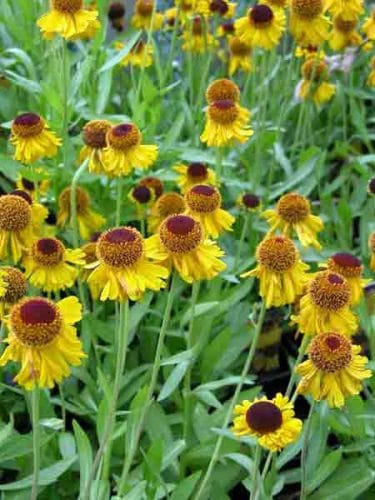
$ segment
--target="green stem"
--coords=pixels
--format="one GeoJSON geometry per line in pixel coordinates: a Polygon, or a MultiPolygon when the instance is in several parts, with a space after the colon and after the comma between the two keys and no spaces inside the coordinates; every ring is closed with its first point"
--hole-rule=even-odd
{"type": "Polygon", "coordinates": [[[32,392],[32,418],[33,440],[33,476],[31,493],[30,500],[36,500],[38,496],[39,470],[40,472],[40,437],[39,396],[39,387],[36,385],[32,392]]]}
{"type": "Polygon", "coordinates": [[[285,396],[289,398],[291,394],[297,375],[295,369],[301,362],[305,354],[310,338],[308,335],[304,335],[301,344],[299,348],[298,355],[295,361],[294,367],[292,371],[285,395],[285,396]]]}
{"type": "Polygon", "coordinates": [[[305,428],[303,440],[303,444],[301,452],[301,487],[300,500],[306,500],[307,496],[306,489],[306,467],[307,449],[309,442],[309,437],[311,426],[312,420],[312,416],[315,406],[315,402],[313,399],[310,409],[307,421],[305,423],[305,428]]]}
{"type": "Polygon", "coordinates": [[[61,404],[61,408],[63,424],[63,428],[65,431],[66,425],[66,408],[64,395],[63,388],[63,381],[61,381],[58,387],[59,387],[59,391],[61,404]]]}
{"type": "Polygon", "coordinates": [[[68,144],[69,134],[68,111],[68,97],[69,89],[70,69],[68,65],[68,53],[67,44],[66,40],[62,38],[62,101],[62,107],[63,105],[62,114],[62,128],[63,150],[63,164],[64,170],[68,168],[68,144]]]}
{"type": "MultiPolygon", "coordinates": [[[[238,383],[230,403],[221,429],[225,431],[232,417],[233,411],[238,399],[240,393],[244,384],[245,378],[249,371],[256,349],[263,324],[266,310],[266,303],[263,301],[256,326],[250,349],[241,374],[239,383],[238,383]]],[[[219,456],[224,436],[222,433],[218,438],[208,467],[199,487],[195,500],[199,500],[202,496],[205,488],[209,482],[213,471],[219,456]]]]}
{"type": "Polygon", "coordinates": [[[223,168],[224,148],[220,147],[217,147],[215,157],[216,155],[215,162],[217,181],[220,182],[221,180],[223,168]]]}
{"type": "Polygon", "coordinates": [[[262,482],[264,481],[268,471],[270,465],[273,457],[274,456],[273,452],[269,452],[266,459],[261,476],[261,480],[262,482]]]}
{"type": "Polygon", "coordinates": [[[88,500],[90,496],[90,488],[102,460],[104,453],[110,458],[111,451],[110,440],[116,420],[116,409],[120,388],[121,378],[123,374],[126,361],[127,348],[129,337],[129,301],[126,300],[120,303],[119,310],[119,316],[118,327],[116,331],[117,341],[116,347],[117,353],[115,372],[112,395],[109,401],[110,405],[106,422],[99,448],[95,457],[93,465],[87,482],[84,489],[83,500],[88,500]]]}
{"type": "Polygon", "coordinates": [[[239,243],[233,266],[233,272],[236,273],[238,264],[240,260],[243,245],[246,235],[248,234],[249,226],[251,219],[251,212],[247,212],[245,216],[245,220],[243,225],[239,243]]]}
{"type": "Polygon", "coordinates": [[[167,60],[166,67],[161,84],[162,89],[168,81],[170,74],[173,74],[173,58],[177,39],[181,6],[180,3],[177,7],[175,22],[173,27],[173,31],[167,60]]]}
{"type": "Polygon", "coordinates": [[[141,435],[145,418],[153,397],[161,364],[161,359],[164,343],[170,320],[176,288],[177,278],[177,274],[172,274],[171,283],[164,312],[162,324],[160,330],[150,381],[147,397],[145,403],[140,411],[137,428],[135,430],[133,439],[127,452],[122,471],[118,489],[119,495],[124,494],[128,476],[138,445],[141,435]]]}
{"type": "MultiPolygon", "coordinates": [[[[139,79],[136,94],[136,103],[135,110],[137,109],[141,95],[145,70],[145,65],[147,54],[147,50],[145,50],[142,57],[142,66],[141,64],[139,79]]],[[[151,42],[152,32],[154,24],[155,15],[156,11],[157,1],[155,0],[153,3],[153,8],[149,27],[147,33],[146,49],[150,46],[151,42]]]]}
{"type": "Polygon", "coordinates": [[[260,463],[262,449],[258,442],[257,441],[255,452],[254,460],[252,470],[253,477],[252,478],[252,483],[250,496],[250,500],[252,500],[256,499],[258,482],[258,474],[260,463]]]}
{"type": "MultiPolygon", "coordinates": [[[[188,443],[192,434],[192,399],[191,386],[192,370],[194,362],[194,359],[192,359],[187,370],[184,380],[184,438],[187,444],[188,443]]],[[[192,349],[194,342],[192,337],[194,328],[195,310],[200,288],[200,281],[195,281],[192,286],[191,307],[191,313],[188,332],[186,338],[187,350],[192,349]]]]}
{"type": "Polygon", "coordinates": [[[117,182],[117,189],[116,206],[115,225],[116,227],[120,226],[121,220],[121,211],[122,199],[123,185],[122,178],[119,178],[117,182]]]}

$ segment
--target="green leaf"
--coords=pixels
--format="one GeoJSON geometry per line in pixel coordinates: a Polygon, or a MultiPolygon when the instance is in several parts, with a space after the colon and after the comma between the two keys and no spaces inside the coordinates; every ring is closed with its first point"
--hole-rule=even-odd
{"type": "Polygon", "coordinates": [[[200,479],[202,472],[198,471],[183,479],[178,485],[171,496],[169,500],[188,500],[190,499],[194,489],[200,479]]]}
{"type": "MultiPolygon", "coordinates": [[[[202,303],[196,305],[194,311],[194,318],[195,318],[207,313],[218,306],[220,302],[218,301],[214,301],[210,302],[202,303]]],[[[192,312],[190,307],[185,313],[181,319],[181,321],[182,325],[183,325],[187,324],[190,320],[192,316],[192,312]]]]}
{"type": "Polygon", "coordinates": [[[342,460],[340,465],[325,483],[324,482],[317,492],[310,496],[310,500],[352,500],[357,498],[373,484],[375,483],[375,471],[369,468],[366,462],[363,458],[357,457],[345,460],[342,460]]]}
{"type": "MultiPolygon", "coordinates": [[[[53,483],[72,466],[77,459],[77,455],[75,455],[67,459],[59,461],[52,465],[40,471],[38,486],[46,486],[53,483]]],[[[20,480],[9,484],[0,485],[0,491],[7,491],[23,489],[31,487],[33,479],[33,475],[30,475],[20,480]]]]}
{"type": "Polygon", "coordinates": [[[91,446],[90,441],[86,434],[77,422],[74,419],[73,424],[73,429],[77,447],[78,451],[79,462],[80,470],[80,493],[82,494],[89,478],[93,462],[93,454],[91,446]]]}
{"type": "Polygon", "coordinates": [[[314,473],[310,479],[307,484],[307,492],[310,493],[320,486],[325,480],[331,476],[338,466],[342,458],[342,452],[341,448],[331,452],[324,457],[320,465],[314,473]]]}
{"type": "Polygon", "coordinates": [[[175,366],[175,367],[170,374],[168,378],[162,387],[157,401],[162,401],[166,399],[178,386],[185,374],[190,364],[190,363],[185,361],[175,366]]]}
{"type": "Polygon", "coordinates": [[[101,73],[109,70],[118,64],[122,59],[128,55],[130,51],[134,46],[140,37],[142,31],[138,31],[133,34],[125,44],[124,49],[123,47],[120,51],[116,51],[114,55],[99,69],[99,73],[101,73]]]}

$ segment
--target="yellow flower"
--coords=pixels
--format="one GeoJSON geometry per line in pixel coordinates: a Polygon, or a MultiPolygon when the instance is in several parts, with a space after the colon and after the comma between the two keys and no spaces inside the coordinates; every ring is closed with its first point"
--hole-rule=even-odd
{"type": "Polygon", "coordinates": [[[369,40],[375,40],[375,8],[373,8],[371,15],[366,18],[363,24],[362,29],[363,32],[369,40]]]}
{"type": "Polygon", "coordinates": [[[199,184],[190,188],[185,195],[185,199],[187,207],[186,214],[199,221],[206,237],[218,238],[221,233],[225,231],[231,231],[235,218],[228,212],[221,208],[222,199],[219,191],[215,187],[203,184],[199,184]]]}
{"type": "Polygon", "coordinates": [[[308,58],[302,67],[303,78],[299,93],[300,98],[304,100],[307,99],[312,99],[317,105],[322,104],[330,100],[334,94],[336,89],[336,86],[326,81],[329,77],[327,64],[323,60],[319,60],[308,58]]]}
{"type": "Polygon", "coordinates": [[[301,45],[297,46],[295,51],[295,55],[298,59],[302,57],[306,59],[311,58],[316,60],[325,59],[325,55],[324,51],[320,48],[316,46],[310,45],[304,46],[301,45]]]}
{"type": "Polygon", "coordinates": [[[81,249],[66,249],[63,243],[59,240],[55,238],[43,238],[35,241],[23,261],[26,276],[33,286],[46,292],[56,292],[73,286],[78,276],[78,268],[75,266],[83,266],[85,262],[84,254],[81,249]]]}
{"type": "Polygon", "coordinates": [[[236,201],[236,206],[237,204],[238,208],[242,208],[246,210],[251,212],[259,210],[261,206],[261,202],[260,198],[256,195],[251,193],[244,193],[239,195],[236,201]]]}
{"type": "Polygon", "coordinates": [[[363,266],[360,259],[349,253],[340,252],[333,255],[329,258],[326,264],[321,264],[320,267],[328,269],[328,270],[341,275],[347,280],[351,290],[351,305],[357,305],[363,296],[363,288],[372,280],[362,279],[363,270],[363,266]]]}
{"type": "MultiPolygon", "coordinates": [[[[50,184],[50,180],[46,178],[42,180],[34,182],[25,178],[20,175],[18,175],[16,183],[17,190],[23,191],[27,193],[32,200],[37,200],[39,196],[45,195],[48,191],[50,184]]],[[[45,173],[42,168],[38,168],[35,170],[37,174],[45,173]]]]}
{"type": "Polygon", "coordinates": [[[362,14],[364,10],[363,5],[363,0],[324,0],[324,10],[327,11],[335,17],[339,15],[342,19],[347,21],[356,20],[362,14]]]}
{"type": "Polygon", "coordinates": [[[296,367],[296,372],[302,376],[302,378],[297,387],[297,393],[303,394],[310,393],[315,401],[326,400],[330,407],[342,407],[345,403],[346,398],[357,394],[361,391],[363,379],[370,378],[372,374],[371,371],[364,368],[368,360],[365,356],[358,355],[361,351],[361,347],[356,345],[352,345],[349,339],[340,333],[323,333],[313,338],[308,350],[308,359],[296,367]]]}
{"type": "Polygon", "coordinates": [[[300,260],[298,251],[293,241],[286,237],[282,236],[271,236],[264,239],[258,246],[256,252],[256,258],[258,263],[255,269],[240,275],[243,277],[257,277],[260,281],[260,295],[265,301],[267,309],[273,306],[278,307],[288,304],[293,304],[302,293],[307,280],[306,271],[310,268],[300,260]]]}
{"type": "Polygon", "coordinates": [[[162,223],[159,229],[159,233],[152,236],[146,240],[146,249],[148,250],[150,258],[160,262],[168,268],[172,268],[176,270],[184,281],[190,283],[201,280],[208,279],[212,279],[226,268],[226,264],[220,259],[225,253],[213,241],[204,239],[203,231],[200,223],[189,216],[185,215],[171,215],[162,223]]]}
{"type": "Polygon", "coordinates": [[[291,316],[292,321],[298,324],[298,328],[301,333],[312,335],[332,331],[339,331],[347,335],[352,335],[357,331],[358,325],[358,320],[355,314],[350,310],[351,290],[347,280],[339,274],[328,271],[323,271],[315,274],[315,275],[308,284],[306,296],[305,294],[300,301],[300,310],[298,314],[291,316]]]}
{"type": "Polygon", "coordinates": [[[81,320],[81,305],[76,297],[68,297],[56,303],[41,297],[34,297],[23,299],[11,309],[9,320],[9,335],[5,341],[8,345],[0,359],[0,366],[4,366],[8,361],[15,361],[21,363],[21,368],[14,381],[28,390],[32,390],[37,384],[40,388],[53,388],[55,383],[59,383],[66,377],[70,375],[70,366],[79,366],[82,359],[86,357],[80,341],[77,337],[76,328],[72,325],[81,320]]]}
{"type": "Polygon", "coordinates": [[[204,53],[207,49],[212,48],[217,46],[218,44],[213,35],[209,32],[208,28],[205,29],[202,22],[202,18],[198,16],[193,18],[191,23],[187,23],[184,27],[181,37],[183,41],[182,49],[187,52],[200,53],[204,53]]]}
{"type": "Polygon", "coordinates": [[[48,215],[48,211],[41,205],[37,203],[33,203],[28,194],[23,191],[17,190],[10,194],[0,196],[0,259],[5,260],[11,258],[15,264],[19,261],[26,250],[41,233],[42,224],[48,215]]]}
{"type": "Polygon", "coordinates": [[[13,267],[5,266],[0,268],[0,321],[4,315],[8,313],[9,309],[26,295],[27,289],[27,285],[25,277],[21,271],[13,267]]]}
{"type": "Polygon", "coordinates": [[[154,204],[151,210],[150,216],[148,219],[148,224],[149,230],[153,233],[157,232],[161,223],[170,215],[182,214],[186,210],[186,206],[184,198],[180,194],[173,192],[167,192],[159,197],[154,204]]]}
{"type": "MultiPolygon", "coordinates": [[[[143,40],[139,40],[126,56],[121,60],[120,64],[125,67],[129,66],[129,65],[137,67],[148,67],[152,65],[153,61],[153,46],[150,44],[146,44],[143,40]]],[[[124,49],[124,44],[120,42],[115,42],[115,48],[119,50],[124,49]]]]}
{"type": "Polygon", "coordinates": [[[292,0],[291,3],[290,26],[290,30],[297,43],[304,46],[311,45],[315,46],[320,45],[323,41],[327,40],[329,35],[328,30],[330,22],[323,14],[323,0],[292,0]]]}
{"type": "Polygon", "coordinates": [[[222,18],[229,18],[234,17],[237,4],[233,2],[229,2],[228,0],[197,0],[195,12],[201,15],[206,16],[216,15],[222,18]]]}
{"type": "Polygon", "coordinates": [[[112,300],[121,301],[128,299],[137,300],[148,290],[157,291],[165,287],[165,280],[169,274],[168,270],[163,266],[149,261],[149,255],[148,248],[141,235],[136,229],[129,227],[118,227],[105,232],[99,237],[96,250],[98,261],[88,266],[94,269],[87,280],[88,284],[94,291],[95,296],[100,293],[100,301],[112,300]]]}
{"type": "Polygon", "coordinates": [[[372,86],[370,87],[375,87],[375,55],[371,60],[370,65],[371,63],[371,68],[372,68],[368,76],[367,81],[367,85],[372,86]]]}
{"type": "Polygon", "coordinates": [[[206,166],[204,163],[198,162],[193,162],[187,166],[182,164],[178,164],[173,167],[173,170],[180,174],[177,179],[176,182],[180,189],[183,194],[189,189],[194,186],[198,184],[208,184],[213,186],[217,185],[216,175],[214,171],[206,166]]]}
{"type": "Polygon", "coordinates": [[[26,113],[20,115],[15,118],[12,124],[10,141],[15,147],[14,159],[23,163],[28,164],[32,163],[44,157],[54,157],[57,153],[57,147],[61,145],[61,140],[56,137],[54,133],[50,131],[44,120],[39,115],[32,113],[26,113]]]}
{"type": "Polygon", "coordinates": [[[269,400],[264,396],[251,402],[247,400],[242,401],[242,403],[235,406],[234,411],[235,418],[233,422],[232,431],[236,436],[250,436],[256,438],[259,444],[264,448],[272,452],[276,452],[280,451],[288,445],[296,441],[302,429],[302,421],[296,418],[293,403],[289,401],[288,397],[284,396],[279,392],[273,399],[269,400]]]}
{"type": "Polygon", "coordinates": [[[247,44],[242,42],[238,37],[234,36],[229,40],[229,75],[233,76],[232,75],[240,69],[245,72],[249,72],[251,69],[251,46],[247,44]]]}
{"type": "Polygon", "coordinates": [[[106,174],[117,177],[127,175],[135,168],[149,168],[155,162],[158,155],[158,147],[155,145],[145,145],[141,144],[142,136],[139,130],[134,124],[126,123],[113,127],[107,134],[107,140],[108,146],[104,149],[103,162],[106,174]]]}
{"type": "Polygon", "coordinates": [[[101,174],[106,173],[103,164],[103,155],[104,149],[107,145],[106,136],[112,125],[108,120],[92,120],[85,125],[82,133],[84,144],[80,152],[79,161],[81,164],[87,157],[89,160],[88,167],[90,172],[96,174],[101,174]]]}
{"type": "Polygon", "coordinates": [[[70,39],[85,38],[93,35],[100,26],[98,19],[98,10],[92,10],[84,9],[83,4],[83,0],[51,0],[51,10],[40,18],[37,22],[38,27],[40,28],[44,37],[50,39],[56,35],[60,35],[66,39],[70,39]]]}
{"type": "Polygon", "coordinates": [[[163,21],[163,15],[155,11],[154,15],[153,17],[154,4],[154,0],[137,0],[135,4],[135,12],[131,20],[131,24],[134,28],[139,29],[149,30],[152,21],[152,30],[158,30],[162,27],[163,21]]]}
{"type": "Polygon", "coordinates": [[[311,209],[309,200],[303,196],[296,193],[289,193],[282,196],[277,203],[276,209],[272,210],[271,209],[264,211],[262,215],[267,221],[270,226],[269,235],[278,230],[282,231],[283,235],[290,236],[295,232],[299,240],[304,247],[312,246],[317,249],[322,248],[317,239],[317,233],[323,229],[323,224],[321,218],[311,214],[311,209]]]}
{"type": "Polygon", "coordinates": [[[375,232],[373,232],[370,236],[369,238],[368,245],[371,255],[370,262],[370,269],[375,272],[375,232]]]}
{"type": "Polygon", "coordinates": [[[238,19],[235,23],[236,34],[242,42],[252,47],[260,47],[266,50],[271,50],[278,44],[285,28],[285,15],[283,11],[279,9],[274,10],[268,5],[262,4],[258,4],[248,10],[247,16],[238,19]]]}
{"type": "MultiPolygon", "coordinates": [[[[105,223],[105,218],[90,209],[90,198],[88,193],[81,187],[76,187],[77,205],[77,217],[79,232],[82,238],[86,240],[89,239],[92,234],[100,229],[105,223]]],[[[58,199],[59,208],[57,215],[57,226],[62,228],[66,226],[70,219],[71,215],[71,188],[67,186],[61,193],[58,199]]]]}
{"type": "Polygon", "coordinates": [[[207,107],[206,114],[206,122],[204,130],[200,138],[202,142],[206,143],[209,147],[214,146],[221,147],[229,145],[236,141],[243,143],[247,141],[253,134],[249,124],[250,118],[250,112],[232,100],[226,99],[213,102],[207,107]]]}
{"type": "Polygon", "coordinates": [[[330,47],[335,51],[340,51],[350,46],[357,46],[362,43],[362,39],[360,35],[355,31],[357,24],[357,19],[351,20],[344,20],[341,15],[337,15],[333,20],[333,26],[334,28],[330,36],[329,43],[330,47]]]}

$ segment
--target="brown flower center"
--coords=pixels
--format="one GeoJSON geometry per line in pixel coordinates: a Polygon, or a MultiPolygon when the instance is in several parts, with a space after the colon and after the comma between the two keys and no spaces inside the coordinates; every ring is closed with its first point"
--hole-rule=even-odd
{"type": "Polygon", "coordinates": [[[260,4],[256,5],[250,9],[248,15],[250,20],[256,27],[261,29],[266,28],[271,25],[274,15],[272,9],[267,5],[260,4]]]}
{"type": "Polygon", "coordinates": [[[85,125],[83,129],[83,137],[84,143],[88,146],[92,148],[102,149],[107,145],[106,140],[106,136],[108,132],[112,126],[110,122],[106,120],[92,120],[85,125]]]}
{"type": "Polygon", "coordinates": [[[61,330],[62,320],[61,314],[53,302],[47,299],[39,297],[27,298],[22,300],[12,308],[10,315],[10,324],[12,330],[21,343],[31,347],[42,347],[47,345],[57,337],[61,330]]]}
{"type": "Polygon", "coordinates": [[[358,258],[353,255],[348,253],[341,252],[333,255],[328,259],[328,269],[333,272],[340,274],[346,278],[356,277],[360,277],[362,273],[363,267],[361,262],[358,258]]]}
{"type": "Polygon", "coordinates": [[[139,185],[132,190],[132,195],[135,200],[139,203],[141,204],[145,204],[149,202],[152,198],[152,194],[149,188],[145,186],[139,185]]]}
{"type": "Polygon", "coordinates": [[[137,0],[136,5],[136,10],[137,14],[143,17],[151,17],[153,9],[153,1],[151,0],[137,0]]]}
{"type": "Polygon", "coordinates": [[[141,135],[139,130],[136,126],[132,124],[127,123],[125,124],[121,124],[110,129],[107,134],[107,139],[109,146],[115,149],[122,150],[126,150],[129,148],[139,144],[141,140],[141,135]]]}
{"type": "Polygon", "coordinates": [[[357,24],[357,20],[347,20],[343,19],[341,15],[339,15],[334,18],[334,27],[335,27],[337,31],[339,31],[344,34],[352,32],[356,28],[357,24]]]}
{"type": "Polygon", "coordinates": [[[306,20],[310,20],[319,16],[323,11],[323,5],[322,0],[292,0],[292,11],[297,14],[301,18],[306,20]]]}
{"type": "Polygon", "coordinates": [[[97,244],[97,257],[105,262],[107,265],[121,268],[130,266],[134,264],[142,257],[144,246],[142,236],[136,229],[129,227],[118,227],[104,232],[99,238],[97,244]]]}
{"type": "Polygon", "coordinates": [[[187,205],[193,212],[202,213],[210,213],[221,207],[221,196],[218,190],[212,186],[206,185],[195,185],[187,191],[185,197],[187,205]]]}
{"type": "Polygon", "coordinates": [[[253,194],[247,193],[242,196],[242,202],[245,207],[250,209],[254,209],[258,207],[260,203],[260,198],[253,194]]]}
{"type": "Polygon", "coordinates": [[[62,13],[71,14],[73,14],[77,12],[83,8],[83,0],[52,0],[52,5],[54,9],[62,13]]]}
{"type": "Polygon", "coordinates": [[[277,205],[277,212],[280,217],[285,221],[289,223],[296,223],[301,221],[307,217],[310,213],[310,204],[308,200],[304,197],[298,194],[294,193],[290,193],[281,197],[277,205]]]}
{"type": "Polygon", "coordinates": [[[22,272],[17,269],[13,267],[2,267],[0,270],[5,272],[3,279],[5,283],[6,290],[4,295],[0,299],[1,302],[9,304],[14,304],[20,300],[26,293],[27,289],[26,280],[22,272]]]}
{"type": "Polygon", "coordinates": [[[219,79],[210,84],[206,92],[206,98],[209,104],[215,101],[229,100],[237,102],[240,98],[240,91],[238,87],[235,83],[228,79],[219,79]]]}
{"type": "Polygon", "coordinates": [[[31,208],[28,202],[21,197],[13,194],[0,196],[0,230],[15,232],[21,231],[27,227],[31,220],[31,208]]]}
{"type": "Polygon", "coordinates": [[[156,198],[159,198],[163,193],[163,185],[161,181],[158,178],[149,176],[151,177],[146,177],[142,179],[139,181],[139,185],[145,186],[151,189],[154,193],[156,198]]]}
{"type": "Polygon", "coordinates": [[[246,421],[250,429],[262,435],[274,432],[280,428],[283,420],[281,411],[275,404],[270,401],[260,401],[252,404],[246,413],[246,421]]]}
{"type": "Polygon", "coordinates": [[[251,47],[245,43],[241,41],[238,37],[234,36],[234,37],[230,39],[229,44],[230,48],[230,52],[234,55],[241,57],[250,56],[251,52],[251,47]]]}
{"type": "Polygon", "coordinates": [[[111,20],[117,20],[123,18],[125,15],[125,8],[123,4],[119,2],[113,2],[109,7],[108,14],[108,18],[111,20]]]}
{"type": "Polygon", "coordinates": [[[27,191],[33,192],[34,190],[35,192],[35,184],[34,182],[29,180],[22,177],[21,180],[22,187],[27,191]]]}
{"type": "Polygon", "coordinates": [[[298,252],[292,240],[283,236],[272,236],[265,239],[259,244],[257,251],[257,257],[260,264],[270,271],[275,272],[285,272],[292,268],[296,264],[298,257],[298,252]]]}
{"type": "Polygon", "coordinates": [[[311,81],[318,82],[328,77],[328,69],[327,65],[324,61],[320,60],[318,62],[315,58],[310,58],[302,65],[302,74],[305,79],[311,81]]]}
{"type": "Polygon", "coordinates": [[[40,134],[44,130],[45,124],[43,119],[39,115],[32,113],[27,113],[17,116],[13,121],[11,129],[13,134],[22,138],[34,137],[40,134]]]}
{"type": "Polygon", "coordinates": [[[317,274],[312,280],[309,285],[309,293],[312,301],[317,306],[330,311],[337,311],[348,305],[350,298],[350,288],[348,283],[342,276],[330,271],[324,271],[317,274]]]}
{"type": "MultiPolygon", "coordinates": [[[[76,187],[76,193],[77,215],[84,215],[87,211],[89,207],[90,201],[89,195],[86,190],[80,187],[76,187]]],[[[71,188],[67,186],[61,193],[58,201],[60,210],[66,211],[66,212],[70,213],[71,193],[71,188]]]]}
{"type": "Polygon", "coordinates": [[[222,30],[223,30],[225,34],[233,34],[235,31],[234,23],[232,21],[228,21],[221,24],[222,30]]]}
{"type": "Polygon", "coordinates": [[[159,231],[161,242],[168,251],[179,254],[183,253],[187,253],[196,249],[202,241],[202,229],[200,223],[188,216],[182,215],[173,215],[165,219],[161,225],[159,231]]]}
{"type": "Polygon", "coordinates": [[[187,170],[187,175],[193,182],[202,181],[206,180],[208,176],[208,169],[205,164],[198,162],[194,162],[190,164],[189,163],[187,170]]]}
{"type": "Polygon", "coordinates": [[[316,336],[312,339],[309,349],[309,358],[316,368],[324,372],[333,373],[346,368],[350,363],[352,359],[352,349],[350,340],[340,333],[324,333],[316,336]]]}
{"type": "Polygon", "coordinates": [[[224,100],[216,101],[210,104],[208,108],[208,116],[214,121],[219,124],[223,125],[227,125],[231,124],[235,122],[239,115],[239,109],[235,102],[228,99],[224,100]]]}
{"type": "Polygon", "coordinates": [[[54,266],[61,263],[63,259],[65,248],[62,242],[55,238],[43,238],[36,241],[33,245],[31,250],[33,259],[38,265],[46,267],[54,266]]]}
{"type": "Polygon", "coordinates": [[[228,12],[229,8],[228,4],[223,0],[212,0],[209,5],[210,10],[211,12],[219,14],[221,16],[223,16],[228,12]]]}
{"type": "Polygon", "coordinates": [[[194,17],[192,24],[192,34],[196,36],[201,36],[203,33],[203,29],[202,22],[200,17],[196,16],[197,17],[194,17]]]}
{"type": "Polygon", "coordinates": [[[185,211],[186,207],[185,205],[185,201],[183,197],[177,193],[171,192],[162,195],[157,201],[155,207],[157,213],[160,218],[165,218],[170,215],[180,214],[185,211]]]}

